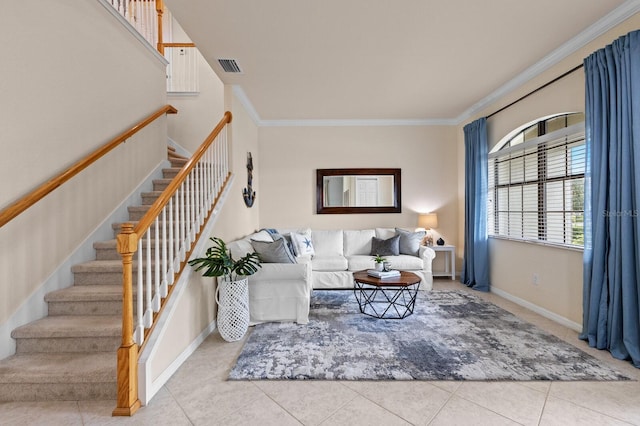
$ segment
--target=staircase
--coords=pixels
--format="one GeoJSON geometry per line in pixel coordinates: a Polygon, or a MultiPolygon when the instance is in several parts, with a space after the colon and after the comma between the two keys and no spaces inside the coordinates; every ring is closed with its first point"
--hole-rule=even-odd
{"type": "MultiPolygon", "coordinates": [[[[0,401],[77,400],[116,399],[117,392],[116,375],[116,352],[121,342],[122,312],[122,261],[116,249],[115,235],[120,231],[120,223],[113,223],[114,239],[94,243],[96,259],[72,266],[74,281],[72,286],[45,295],[49,316],[14,329],[11,336],[16,340],[16,354],[0,362],[0,401]]],[[[129,206],[129,219],[134,222],[140,219],[187,161],[170,147],[168,153],[170,168],[163,169],[163,179],[153,180],[153,191],[141,195],[141,206],[129,206]]]]}

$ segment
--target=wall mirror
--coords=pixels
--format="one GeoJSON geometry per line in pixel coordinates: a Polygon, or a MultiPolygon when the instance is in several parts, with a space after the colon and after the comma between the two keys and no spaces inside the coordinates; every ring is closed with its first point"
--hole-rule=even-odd
{"type": "Polygon", "coordinates": [[[351,168],[349,169],[317,169],[316,184],[316,201],[318,214],[343,214],[366,213],[401,213],[401,186],[400,169],[384,168],[351,168]]]}

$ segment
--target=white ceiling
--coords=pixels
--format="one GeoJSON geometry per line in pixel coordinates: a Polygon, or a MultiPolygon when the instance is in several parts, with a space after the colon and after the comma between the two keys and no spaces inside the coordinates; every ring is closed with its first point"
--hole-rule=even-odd
{"type": "Polygon", "coordinates": [[[235,86],[236,91],[259,124],[303,123],[307,120],[325,120],[332,123],[365,120],[416,123],[457,123],[492,98],[529,79],[640,9],[640,0],[280,0],[164,0],[167,6],[223,82],[235,86]],[[234,58],[244,72],[240,75],[225,73],[217,63],[217,58],[234,58]]]}

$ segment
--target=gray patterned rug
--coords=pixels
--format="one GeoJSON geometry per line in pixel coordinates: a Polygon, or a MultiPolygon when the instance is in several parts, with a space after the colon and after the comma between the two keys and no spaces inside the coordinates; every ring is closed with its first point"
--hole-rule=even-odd
{"type": "Polygon", "coordinates": [[[228,378],[232,380],[276,379],[365,380],[495,380],[516,381],[539,380],[629,380],[627,376],[611,369],[590,355],[496,306],[466,292],[450,291],[420,292],[413,314],[404,319],[377,319],[361,314],[352,291],[316,290],[312,296],[310,320],[306,326],[293,323],[267,323],[254,326],[228,378]]]}

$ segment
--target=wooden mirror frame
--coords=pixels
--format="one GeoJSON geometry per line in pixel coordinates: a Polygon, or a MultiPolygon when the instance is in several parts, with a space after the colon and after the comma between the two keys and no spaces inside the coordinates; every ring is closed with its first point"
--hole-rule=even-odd
{"type": "Polygon", "coordinates": [[[345,169],[317,169],[316,178],[316,198],[317,214],[350,214],[373,213],[401,213],[401,169],[387,168],[349,168],[345,169]],[[394,191],[393,198],[393,206],[375,207],[324,207],[324,191],[323,184],[325,176],[341,176],[343,175],[349,176],[368,175],[393,175],[393,187],[394,191]]]}

